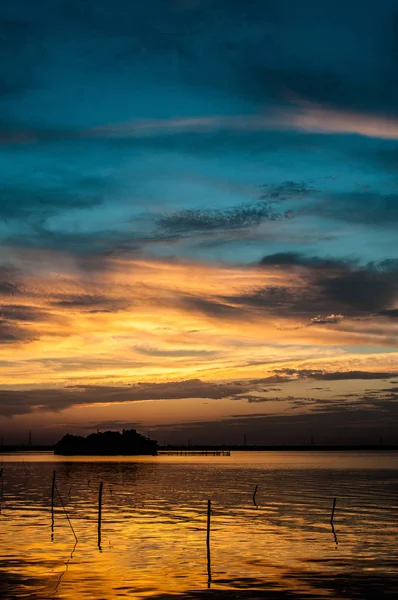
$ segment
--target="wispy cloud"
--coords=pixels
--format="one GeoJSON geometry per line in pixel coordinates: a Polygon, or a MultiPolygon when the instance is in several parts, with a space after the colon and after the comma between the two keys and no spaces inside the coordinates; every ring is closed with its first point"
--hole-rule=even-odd
{"type": "MultiPolygon", "coordinates": [[[[201,399],[218,400],[227,399],[242,401],[252,404],[275,402],[287,402],[296,406],[312,407],[318,405],[324,408],[328,403],[328,399],[318,399],[284,394],[282,387],[278,396],[263,395],[273,390],[276,382],[280,385],[311,381],[369,381],[388,380],[397,376],[398,372],[345,371],[331,372],[320,370],[283,368],[274,370],[273,374],[260,379],[243,379],[239,381],[211,382],[196,379],[162,382],[141,382],[123,385],[98,385],[90,384],[51,388],[41,388],[21,390],[4,389],[0,391],[0,415],[11,416],[37,411],[44,412],[57,412],[78,406],[108,405],[150,401],[160,401],[201,399]]],[[[395,399],[396,388],[379,390],[375,389],[367,394],[366,401],[388,400],[395,399]]],[[[362,394],[354,394],[352,399],[348,396],[338,400],[339,407],[357,407],[362,394]]],[[[335,409],[336,403],[330,406],[335,409]]]]}
{"type": "Polygon", "coordinates": [[[278,213],[265,203],[253,203],[222,210],[209,209],[185,210],[172,214],[159,217],[157,223],[160,228],[174,234],[188,234],[193,232],[210,231],[214,231],[218,230],[225,231],[258,225],[264,221],[275,221],[283,218],[287,218],[287,215],[278,213]]]}
{"type": "Polygon", "coordinates": [[[356,134],[369,137],[394,140],[398,139],[398,119],[393,117],[362,113],[351,111],[338,110],[314,104],[309,104],[296,111],[288,112],[282,117],[281,121],[287,127],[297,128],[307,132],[337,134],[356,134]]]}
{"type": "Polygon", "coordinates": [[[220,131],[247,132],[282,130],[290,130],[321,134],[354,134],[379,139],[394,140],[398,139],[398,119],[394,117],[336,109],[303,101],[301,105],[288,105],[284,108],[270,107],[262,114],[210,115],[193,116],[182,118],[154,119],[139,120],[117,124],[113,124],[78,130],[38,130],[32,129],[0,130],[0,144],[23,144],[36,143],[41,141],[99,139],[117,139],[136,138],[166,134],[173,135],[184,132],[203,133],[220,131]]]}

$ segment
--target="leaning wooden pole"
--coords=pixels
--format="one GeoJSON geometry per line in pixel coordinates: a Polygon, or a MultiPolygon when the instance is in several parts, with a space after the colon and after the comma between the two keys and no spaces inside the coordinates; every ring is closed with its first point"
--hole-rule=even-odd
{"type": "Polygon", "coordinates": [[[51,531],[53,534],[54,530],[54,511],[55,499],[56,479],[56,472],[54,469],[53,473],[52,484],[51,505],[51,531]]]}
{"type": "Polygon", "coordinates": [[[208,583],[208,587],[210,587],[211,581],[211,565],[210,542],[210,538],[211,516],[211,501],[209,498],[207,508],[207,537],[206,541],[207,549],[207,561],[208,583]]]}
{"type": "Polygon", "coordinates": [[[55,488],[57,492],[61,505],[69,524],[73,534],[75,538],[76,544],[78,543],[78,539],[68,514],[57,486],[55,483],[55,488]]]}
{"type": "Polygon", "coordinates": [[[103,486],[103,482],[100,482],[99,488],[98,501],[98,547],[101,551],[101,531],[102,511],[102,502],[103,486]]]}

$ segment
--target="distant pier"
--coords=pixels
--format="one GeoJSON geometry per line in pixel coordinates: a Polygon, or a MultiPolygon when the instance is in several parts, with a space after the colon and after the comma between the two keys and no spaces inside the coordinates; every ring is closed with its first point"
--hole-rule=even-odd
{"type": "Polygon", "coordinates": [[[230,456],[231,453],[230,450],[206,450],[159,450],[157,455],[184,456],[195,456],[199,455],[206,456],[230,456]]]}

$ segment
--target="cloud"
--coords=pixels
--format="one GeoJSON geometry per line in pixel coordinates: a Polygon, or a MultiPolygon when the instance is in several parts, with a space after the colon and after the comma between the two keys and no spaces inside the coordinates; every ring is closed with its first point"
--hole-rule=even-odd
{"type": "Polygon", "coordinates": [[[265,204],[260,204],[248,204],[224,210],[205,209],[187,210],[182,211],[169,215],[163,216],[157,219],[157,225],[162,229],[175,234],[183,234],[196,232],[237,229],[259,225],[262,221],[273,221],[283,218],[283,215],[278,214],[265,204]]]}
{"type": "Polygon", "coordinates": [[[262,184],[261,187],[262,192],[260,199],[266,200],[270,202],[277,203],[294,200],[301,200],[312,196],[317,193],[316,189],[310,185],[304,182],[286,181],[279,184],[262,184]]]}
{"type": "MultiPolygon", "coordinates": [[[[6,243],[11,248],[19,249],[52,250],[58,253],[63,252],[79,261],[79,266],[86,272],[103,270],[111,258],[134,255],[141,251],[149,242],[155,244],[159,241],[159,237],[145,236],[133,231],[127,232],[119,230],[117,226],[107,229],[99,228],[93,232],[77,231],[54,230],[42,222],[38,224],[34,223],[29,236],[17,232],[6,237],[6,243]]],[[[163,241],[168,241],[164,236],[163,241]]]]}
{"type": "MultiPolygon", "coordinates": [[[[259,402],[277,401],[302,403],[315,402],[321,405],[330,401],[284,395],[269,397],[259,395],[275,389],[274,385],[303,381],[342,381],[355,380],[359,381],[386,380],[397,377],[398,372],[342,371],[329,372],[325,370],[283,368],[275,369],[273,375],[253,380],[227,381],[220,383],[208,382],[198,379],[183,380],[160,383],[154,382],[140,382],[128,385],[76,385],[54,388],[36,388],[24,390],[6,389],[0,390],[0,414],[7,416],[29,413],[34,411],[57,412],[74,406],[137,402],[152,400],[179,400],[210,399],[219,400],[227,398],[238,400],[246,400],[250,403],[259,402]]],[[[341,406],[349,406],[348,395],[341,406]]],[[[379,393],[393,393],[395,390],[383,390],[379,393]]],[[[354,399],[358,399],[357,393],[354,399]]]]}
{"type": "Polygon", "coordinates": [[[13,101],[21,95],[35,88],[37,84],[37,74],[36,70],[41,51],[38,41],[40,34],[40,29],[22,13],[14,17],[9,14],[1,14],[2,34],[0,38],[0,49],[1,55],[9,57],[7,61],[2,61],[0,68],[0,96],[3,100],[13,101]]]}
{"type": "Polygon", "coordinates": [[[376,149],[371,148],[364,151],[362,157],[367,161],[371,162],[371,164],[386,171],[387,173],[391,172],[396,173],[398,166],[398,149],[396,148],[396,144],[393,142],[391,142],[392,147],[379,147],[376,149]]]}
{"type": "Polygon", "coordinates": [[[254,403],[256,404],[260,403],[277,402],[290,402],[298,400],[306,400],[308,399],[296,398],[292,396],[280,397],[279,396],[271,397],[255,396],[252,395],[248,396],[243,396],[238,399],[242,400],[246,400],[250,404],[254,403]]]}
{"type": "Polygon", "coordinates": [[[375,312],[390,308],[394,303],[398,297],[398,270],[395,266],[390,270],[385,270],[377,266],[370,265],[364,268],[341,273],[337,275],[333,275],[329,277],[321,275],[316,282],[325,297],[330,302],[335,302],[337,306],[345,307],[347,311],[356,313],[357,314],[375,312]]]}
{"type": "Polygon", "coordinates": [[[288,270],[295,268],[301,269],[300,280],[291,279],[284,285],[270,285],[244,293],[223,296],[224,301],[243,307],[252,307],[280,315],[284,313],[301,318],[306,318],[314,324],[322,324],[341,321],[340,315],[355,317],[376,314],[390,315],[388,310],[394,310],[394,305],[398,300],[398,267],[395,260],[386,260],[361,266],[356,261],[326,259],[315,257],[307,257],[299,253],[292,252],[271,255],[261,258],[259,265],[265,268],[276,267],[281,270],[288,270]]]}
{"type": "Polygon", "coordinates": [[[317,300],[314,292],[309,289],[296,289],[293,285],[289,288],[287,285],[273,286],[269,286],[271,285],[248,292],[224,297],[224,300],[234,303],[242,308],[254,308],[272,314],[283,314],[308,315],[310,310],[312,314],[315,310],[317,300]],[[312,306],[308,303],[312,301],[312,306]]]}
{"type": "Polygon", "coordinates": [[[51,313],[40,308],[35,306],[25,305],[19,305],[7,304],[0,308],[0,318],[8,321],[37,322],[48,320],[52,318],[51,313]]]}
{"type": "MultiPolygon", "coordinates": [[[[391,117],[335,110],[325,106],[320,106],[305,102],[301,105],[292,103],[279,108],[277,104],[269,106],[263,114],[243,114],[222,116],[216,115],[193,115],[189,117],[142,120],[117,124],[110,124],[87,129],[61,129],[9,128],[0,130],[0,144],[29,144],[43,142],[65,141],[102,140],[115,139],[126,140],[130,139],[143,140],[144,145],[148,143],[145,138],[161,135],[174,136],[186,133],[206,134],[220,132],[242,133],[275,131],[327,135],[343,135],[354,134],[377,139],[398,140],[398,117],[391,117]]],[[[290,195],[297,198],[316,191],[308,188],[290,195]]],[[[4,189],[10,197],[18,194],[18,190],[4,189]]],[[[44,200],[48,202],[51,195],[56,196],[56,190],[48,192],[44,200]]],[[[273,192],[277,198],[277,185],[273,192]]]]}
{"type": "Polygon", "coordinates": [[[275,116],[274,111],[269,115],[261,116],[246,114],[226,116],[200,115],[193,115],[189,117],[160,119],[138,120],[132,122],[109,124],[87,129],[62,129],[10,128],[0,129],[0,144],[8,145],[21,144],[33,144],[46,142],[67,141],[83,142],[85,140],[134,140],[143,146],[154,145],[171,146],[170,138],[176,138],[180,141],[183,134],[195,134],[207,136],[219,132],[239,134],[260,132],[284,129],[299,129],[291,126],[283,115],[275,116]],[[161,136],[161,141],[156,141],[157,136],[161,136]]]}
{"type": "Polygon", "coordinates": [[[194,116],[178,119],[157,119],[117,125],[110,125],[76,133],[71,135],[86,137],[124,137],[137,136],[147,133],[157,133],[167,130],[170,134],[181,131],[192,132],[202,132],[222,130],[239,131],[293,130],[321,134],[355,134],[367,137],[396,140],[398,136],[398,118],[391,116],[384,116],[334,109],[324,105],[304,101],[279,108],[275,105],[268,108],[268,112],[261,115],[246,114],[226,116],[194,116]]]}
{"type": "Polygon", "coordinates": [[[335,315],[334,314],[325,316],[318,315],[310,320],[310,325],[316,325],[335,324],[339,323],[344,319],[344,315],[335,315]]]}
{"type": "Polygon", "coordinates": [[[264,266],[293,267],[305,267],[309,269],[324,270],[336,270],[345,268],[351,263],[347,259],[346,261],[329,258],[325,258],[314,256],[306,256],[298,252],[294,252],[282,252],[265,256],[259,261],[259,264],[264,266]]]}
{"type": "Polygon", "coordinates": [[[32,341],[34,339],[34,335],[30,331],[16,325],[0,318],[0,344],[15,344],[15,343],[32,341]]]}
{"type": "Polygon", "coordinates": [[[398,309],[392,309],[388,310],[384,310],[379,312],[380,315],[395,319],[396,318],[398,318],[398,309]]]}
{"type": "Polygon", "coordinates": [[[212,421],[208,420],[168,424],[163,427],[155,426],[153,431],[163,431],[176,440],[183,444],[189,435],[190,440],[202,444],[204,439],[209,444],[242,444],[243,440],[242,432],[247,432],[248,444],[273,445],[279,444],[294,445],[309,444],[313,435],[316,444],[379,444],[381,434],[384,442],[394,444],[398,430],[398,403],[393,399],[387,402],[382,400],[369,403],[367,399],[358,398],[350,402],[322,401],[318,399],[300,399],[284,402],[283,412],[253,413],[249,415],[238,414],[212,421]]]}
{"type": "MultiPolygon", "coordinates": [[[[356,188],[348,191],[328,189],[327,186],[315,189],[304,183],[287,182],[276,186],[266,185],[261,188],[267,190],[260,197],[268,202],[276,204],[289,201],[296,201],[297,207],[294,214],[303,218],[315,216],[323,219],[325,223],[333,220],[364,225],[384,227],[395,224],[398,219],[398,196],[394,184],[392,189],[385,189],[384,184],[378,189],[372,189],[369,185],[357,183],[356,188]]],[[[284,258],[281,253],[274,258],[284,258]]],[[[286,261],[290,253],[286,253],[286,261]]],[[[293,265],[294,255],[291,259],[293,265]]]]}
{"type": "MultiPolygon", "coordinates": [[[[0,344],[14,344],[22,342],[32,342],[40,337],[39,331],[31,328],[30,325],[36,323],[45,323],[57,320],[60,321],[59,317],[55,316],[51,312],[37,306],[21,304],[3,304],[0,308],[0,344]]],[[[5,292],[0,289],[0,294],[8,295],[7,290],[5,292]]]]}
{"type": "Polygon", "coordinates": [[[161,383],[139,383],[123,386],[87,385],[81,385],[51,389],[45,388],[22,391],[12,390],[0,390],[0,414],[7,416],[18,414],[28,413],[33,410],[50,411],[57,411],[78,405],[88,405],[144,401],[149,400],[184,399],[201,398],[220,399],[244,392],[245,388],[234,382],[221,384],[206,382],[196,379],[181,381],[176,381],[161,383]]]}
{"type": "Polygon", "coordinates": [[[117,312],[123,310],[127,310],[132,303],[126,299],[114,297],[109,297],[104,295],[86,294],[65,294],[57,297],[57,299],[51,302],[52,306],[70,310],[85,311],[90,313],[103,312],[117,312]]]}
{"type": "Polygon", "coordinates": [[[285,127],[289,127],[300,129],[307,132],[330,134],[354,134],[381,139],[398,139],[398,118],[360,113],[352,111],[348,111],[334,110],[324,106],[316,105],[311,105],[296,112],[286,113],[282,120],[285,127]]]}
{"type": "Polygon", "coordinates": [[[384,193],[381,191],[352,191],[349,193],[324,193],[319,195],[316,202],[310,203],[305,210],[310,214],[315,214],[320,217],[353,223],[364,224],[375,226],[387,226],[391,224],[394,226],[398,220],[398,194],[394,193],[384,193]]]}
{"type": "Polygon", "coordinates": [[[241,319],[242,315],[242,312],[240,308],[226,303],[222,301],[213,300],[192,295],[182,294],[178,300],[179,304],[188,311],[199,312],[215,319],[241,319]]]}
{"type": "MultiPolygon", "coordinates": [[[[375,5],[359,17],[356,3],[344,8],[344,19],[340,4],[314,11],[312,2],[304,2],[299,15],[292,0],[283,4],[252,1],[248,4],[233,2],[198,2],[189,10],[183,10],[168,2],[149,0],[145,10],[135,3],[103,1],[84,4],[72,0],[57,4],[57,10],[49,13],[46,1],[38,2],[36,11],[32,12],[28,2],[19,1],[16,13],[3,12],[2,18],[6,24],[1,51],[10,58],[2,67],[1,80],[5,95],[23,90],[23,96],[33,87],[39,99],[45,99],[42,110],[37,110],[34,95],[24,106],[13,106],[13,96],[7,107],[16,121],[21,112],[40,131],[49,120],[64,119],[68,123],[59,128],[61,133],[80,120],[97,123],[122,112],[128,118],[131,113],[118,98],[137,95],[143,106],[152,105],[139,93],[150,85],[151,92],[173,89],[174,106],[161,111],[175,116],[176,89],[186,98],[216,95],[222,98],[222,105],[229,104],[258,112],[269,104],[284,108],[294,98],[307,97],[312,103],[300,104],[299,114],[280,116],[280,122],[307,130],[358,131],[367,135],[390,135],[395,127],[384,124],[380,112],[396,113],[398,94],[395,66],[390,54],[396,50],[395,7],[392,0],[385,0],[383,12],[375,5]],[[65,109],[63,92],[53,101],[53,92],[63,82],[73,98],[78,98],[81,109],[78,116],[65,109]],[[88,108],[93,107],[94,119],[87,119],[88,108]],[[93,103],[101,92],[105,102],[93,103]],[[46,110],[49,106],[54,109],[50,119],[46,110]]],[[[208,119],[217,119],[218,114],[187,117],[185,109],[180,116],[172,117],[176,128],[186,128],[185,121],[190,119],[191,130],[200,118],[199,126],[209,127],[208,119]]],[[[102,129],[94,125],[85,128],[92,131],[102,129]]],[[[159,118],[156,126],[158,130],[165,119],[159,118]]],[[[267,119],[266,127],[272,127],[272,119],[267,119]]],[[[243,114],[236,121],[245,121],[243,114]]],[[[157,120],[149,117],[146,122],[157,120]]]]}
{"type": "Polygon", "coordinates": [[[20,276],[18,271],[14,268],[0,265],[0,295],[11,296],[16,295],[21,293],[20,284],[20,276]]]}
{"type": "Polygon", "coordinates": [[[93,208],[99,206],[102,201],[101,194],[94,190],[90,190],[91,184],[77,181],[77,185],[78,191],[71,191],[60,185],[60,187],[36,187],[32,185],[19,186],[13,185],[3,185],[0,191],[0,219],[5,221],[33,219],[38,222],[51,216],[75,209],[93,208]]]}
{"type": "MultiPolygon", "coordinates": [[[[94,431],[115,430],[132,429],[132,428],[136,429],[142,426],[142,422],[138,421],[125,421],[109,420],[107,421],[103,421],[91,423],[87,423],[76,425],[73,428],[94,431]]],[[[70,425],[68,427],[72,428],[70,425]]]]}
{"type": "Polygon", "coordinates": [[[202,350],[191,348],[170,349],[162,348],[156,348],[149,346],[139,346],[135,345],[134,349],[136,353],[146,355],[144,356],[165,357],[189,357],[206,358],[215,357],[220,353],[216,351],[202,349],[202,350]]]}
{"type": "Polygon", "coordinates": [[[344,371],[330,372],[318,370],[304,369],[283,368],[275,370],[275,373],[284,377],[304,379],[312,379],[322,381],[361,380],[368,380],[389,379],[396,376],[396,372],[381,372],[359,371],[344,371]]]}

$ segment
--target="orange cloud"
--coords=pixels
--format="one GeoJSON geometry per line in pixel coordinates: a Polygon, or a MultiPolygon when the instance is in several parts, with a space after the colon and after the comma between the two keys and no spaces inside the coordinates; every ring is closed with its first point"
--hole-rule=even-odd
{"type": "Polygon", "coordinates": [[[146,259],[112,259],[107,270],[90,273],[90,277],[76,270],[72,263],[53,253],[51,258],[46,256],[46,268],[40,263],[38,272],[21,275],[20,294],[3,297],[3,318],[7,320],[10,335],[0,346],[0,374],[3,386],[50,386],[77,383],[164,381],[199,377],[206,380],[246,377],[269,371],[279,365],[330,363],[337,360],[343,365],[356,357],[360,364],[365,360],[363,353],[349,357],[344,349],[348,346],[380,346],[380,353],[366,360],[398,361],[395,354],[383,355],[383,347],[392,344],[397,328],[385,319],[320,318],[314,307],[313,320],[300,318],[300,314],[272,306],[273,294],[257,299],[257,290],[265,288],[275,290],[283,297],[284,291],[299,297],[309,284],[300,268],[288,273],[281,267],[246,267],[146,259]]]}

